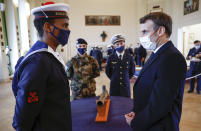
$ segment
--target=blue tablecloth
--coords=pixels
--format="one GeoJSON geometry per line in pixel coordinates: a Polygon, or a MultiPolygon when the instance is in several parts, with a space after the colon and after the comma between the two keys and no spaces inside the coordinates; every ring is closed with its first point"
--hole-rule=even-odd
{"type": "Polygon", "coordinates": [[[108,116],[108,122],[104,123],[96,123],[95,120],[97,112],[96,105],[96,101],[98,98],[96,97],[88,98],[77,100],[71,102],[72,116],[72,125],[73,131],[131,131],[131,129],[128,124],[127,124],[124,116],[125,114],[130,112],[133,106],[133,103],[132,99],[125,97],[116,96],[112,96],[111,98],[110,96],[111,101],[110,108],[108,116]]]}

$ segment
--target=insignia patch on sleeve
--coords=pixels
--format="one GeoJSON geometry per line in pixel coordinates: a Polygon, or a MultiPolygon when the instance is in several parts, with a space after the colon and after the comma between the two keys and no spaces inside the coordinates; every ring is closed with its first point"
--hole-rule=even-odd
{"type": "Polygon", "coordinates": [[[28,94],[27,103],[29,104],[34,103],[38,103],[39,102],[38,93],[37,91],[30,91],[28,94]]]}

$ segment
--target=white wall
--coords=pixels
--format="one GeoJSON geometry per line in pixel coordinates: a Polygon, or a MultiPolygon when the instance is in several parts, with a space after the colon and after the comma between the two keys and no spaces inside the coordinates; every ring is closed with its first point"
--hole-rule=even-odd
{"type": "Polygon", "coordinates": [[[201,24],[196,24],[196,25],[184,27],[183,29],[183,33],[184,31],[185,33],[184,49],[184,56],[188,56],[187,55],[189,51],[189,49],[194,47],[194,41],[196,40],[200,40],[201,42],[201,24]]]}
{"type": "Polygon", "coordinates": [[[199,10],[190,14],[186,15],[183,15],[184,9],[184,0],[173,0],[172,7],[172,11],[173,9],[172,13],[174,17],[173,22],[174,22],[173,29],[173,33],[172,40],[175,42],[177,42],[177,46],[180,48],[177,48],[181,51],[183,50],[183,46],[179,46],[179,45],[183,45],[183,41],[179,41],[178,43],[179,37],[184,37],[182,36],[178,36],[177,34],[179,33],[178,30],[185,26],[187,26],[195,24],[201,23],[201,0],[199,3],[199,10]]]}
{"type": "Polygon", "coordinates": [[[125,35],[126,37],[126,42],[128,45],[137,43],[138,41],[138,37],[137,39],[139,27],[138,28],[139,22],[138,18],[143,16],[146,10],[145,6],[146,8],[145,0],[123,0],[125,1],[119,0],[103,0],[99,1],[93,0],[85,0],[83,3],[83,0],[69,0],[70,8],[70,14],[69,12],[70,19],[71,39],[72,54],[73,56],[76,52],[75,47],[75,43],[76,39],[80,37],[86,39],[87,42],[91,45],[95,45],[110,44],[110,40],[112,35],[120,33],[125,35]],[[85,15],[120,15],[121,19],[121,25],[119,26],[85,26],[85,15]],[[103,32],[101,31],[105,31],[107,35],[106,41],[103,44],[100,35],[103,32]]]}
{"type": "MultiPolygon", "coordinates": [[[[75,43],[76,39],[80,37],[86,39],[90,46],[95,45],[105,45],[110,43],[111,36],[117,33],[121,33],[125,35],[127,39],[126,42],[129,46],[132,43],[134,46],[136,42],[139,42],[138,38],[139,34],[139,18],[150,12],[153,6],[158,5],[163,9],[163,11],[171,16],[173,20],[173,29],[171,39],[177,48],[182,52],[183,48],[183,41],[182,36],[178,36],[179,33],[178,30],[185,26],[193,24],[201,23],[201,10],[184,16],[183,13],[184,0],[123,0],[125,1],[119,0],[103,0],[99,1],[93,0],[54,0],[52,1],[63,2],[70,4],[70,10],[69,14],[70,20],[70,28],[71,32],[68,46],[63,47],[64,51],[65,52],[61,52],[65,62],[69,59],[76,54],[75,43]],[[121,26],[85,26],[85,15],[121,15],[121,26]],[[106,41],[103,44],[100,35],[102,31],[106,31],[107,35],[106,41]]],[[[40,6],[40,1],[29,1],[32,3],[38,3],[33,6],[31,3],[31,9],[35,6],[40,6]]],[[[34,41],[35,42],[37,37],[34,37],[36,33],[32,31],[33,27],[32,25],[31,31],[33,32],[31,36],[35,38],[32,41],[32,45],[34,41]]],[[[42,1],[46,3],[46,0],[42,1]]],[[[201,1],[200,3],[200,9],[201,7],[201,1]]],[[[60,46],[59,52],[61,48],[60,46]]]]}
{"type": "MultiPolygon", "coordinates": [[[[126,42],[129,46],[131,44],[136,45],[134,44],[140,40],[138,40],[139,24],[139,18],[143,16],[146,12],[147,4],[146,5],[146,0],[123,0],[125,1],[119,0],[103,0],[99,1],[93,0],[53,0],[55,3],[55,1],[60,2],[64,2],[70,5],[70,10],[69,14],[70,22],[70,28],[71,32],[69,40],[68,45],[64,47],[59,47],[58,50],[61,53],[63,57],[65,62],[69,59],[76,54],[76,52],[75,43],[77,38],[84,38],[88,42],[89,46],[97,45],[101,45],[108,46],[106,45],[110,43],[111,36],[115,34],[120,33],[126,36],[126,42]],[[119,26],[85,26],[85,15],[120,15],[121,19],[121,25],[119,26]],[[107,33],[107,37],[105,42],[103,44],[101,36],[99,35],[104,31],[107,33]],[[61,52],[60,48],[64,48],[64,52],[61,52]]],[[[31,16],[30,22],[31,36],[32,36],[31,40],[31,44],[33,44],[37,39],[36,32],[33,25],[33,16],[31,16]]],[[[41,4],[40,1],[34,1],[30,0],[30,3],[31,9],[41,4]]],[[[45,2],[47,1],[42,1],[45,2]]]]}

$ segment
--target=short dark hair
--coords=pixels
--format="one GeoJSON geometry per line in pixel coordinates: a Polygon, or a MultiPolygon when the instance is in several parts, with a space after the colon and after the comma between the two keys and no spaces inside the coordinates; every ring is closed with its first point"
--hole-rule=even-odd
{"type": "Polygon", "coordinates": [[[196,40],[195,39],[194,44],[196,43],[200,43],[200,41],[198,40],[196,40]]]}
{"type": "Polygon", "coordinates": [[[141,18],[140,19],[140,24],[142,24],[146,22],[147,20],[151,20],[153,21],[155,25],[154,30],[158,29],[159,26],[161,26],[165,27],[166,33],[169,38],[172,32],[172,18],[168,15],[162,12],[154,12],[149,14],[148,14],[141,18]]]}
{"type": "Polygon", "coordinates": [[[38,32],[39,37],[42,37],[44,32],[43,28],[45,23],[47,22],[51,24],[54,24],[54,19],[46,18],[42,18],[38,19],[35,19],[34,21],[34,25],[36,29],[38,32]]]}

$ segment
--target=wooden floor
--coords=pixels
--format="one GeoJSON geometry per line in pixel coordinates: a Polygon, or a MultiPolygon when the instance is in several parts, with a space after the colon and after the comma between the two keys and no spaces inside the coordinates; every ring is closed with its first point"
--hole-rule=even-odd
{"type": "MultiPolygon", "coordinates": [[[[201,95],[197,95],[196,93],[190,94],[186,93],[190,85],[186,84],[184,96],[183,105],[183,111],[180,126],[180,131],[201,131],[201,95]]],[[[11,84],[11,82],[7,82],[9,83],[0,83],[0,131],[14,131],[11,125],[12,123],[14,108],[15,101],[14,97],[12,93],[11,84]]],[[[109,80],[106,76],[104,72],[101,72],[101,76],[96,79],[97,83],[97,89],[96,93],[97,95],[101,93],[101,89],[102,85],[106,85],[107,88],[109,88],[109,80]]]]}

